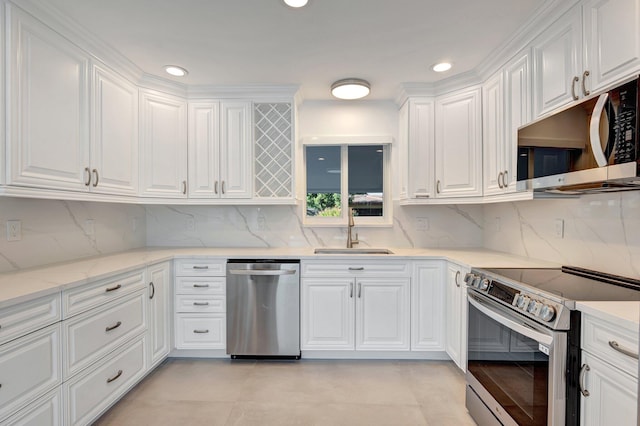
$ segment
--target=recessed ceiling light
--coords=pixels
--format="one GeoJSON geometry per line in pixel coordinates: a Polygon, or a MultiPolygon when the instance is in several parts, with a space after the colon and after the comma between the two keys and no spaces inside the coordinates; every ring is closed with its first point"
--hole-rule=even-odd
{"type": "Polygon", "coordinates": [[[167,73],[173,76],[181,77],[185,76],[189,73],[186,69],[179,66],[173,65],[168,65],[164,67],[164,68],[167,73]]]}
{"type": "Polygon", "coordinates": [[[299,8],[305,6],[308,2],[308,0],[284,0],[285,4],[293,8],[299,8]]]}
{"type": "Polygon", "coordinates": [[[365,80],[353,78],[345,79],[334,82],[331,87],[331,92],[333,96],[340,99],[351,100],[363,98],[370,93],[370,84],[365,80]]]}
{"type": "Polygon", "coordinates": [[[451,63],[443,62],[441,63],[436,64],[431,68],[436,72],[444,72],[449,70],[452,68],[452,64],[451,63]]]}

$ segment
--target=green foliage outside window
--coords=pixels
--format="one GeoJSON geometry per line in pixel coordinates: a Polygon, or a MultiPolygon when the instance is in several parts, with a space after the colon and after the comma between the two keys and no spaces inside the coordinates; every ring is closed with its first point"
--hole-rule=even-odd
{"type": "Polygon", "coordinates": [[[310,216],[333,217],[339,217],[341,214],[341,196],[337,193],[307,193],[307,215],[310,216]]]}

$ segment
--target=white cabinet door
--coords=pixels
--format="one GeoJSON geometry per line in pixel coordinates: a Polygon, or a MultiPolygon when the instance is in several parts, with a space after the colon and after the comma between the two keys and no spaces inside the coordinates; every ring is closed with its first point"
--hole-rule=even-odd
{"type": "Polygon", "coordinates": [[[221,105],[221,122],[220,167],[221,184],[220,186],[221,196],[225,198],[251,198],[252,194],[253,157],[251,123],[251,102],[243,101],[224,101],[221,105]]]}
{"type": "Polygon", "coordinates": [[[31,16],[12,6],[6,5],[11,17],[8,45],[10,45],[8,75],[10,98],[7,123],[11,130],[7,143],[9,168],[7,184],[84,191],[84,169],[89,166],[88,121],[88,57],[75,46],[31,16]]]}
{"type": "Polygon", "coordinates": [[[189,171],[189,198],[218,198],[220,194],[220,146],[219,103],[215,102],[189,103],[188,157],[189,171]]]}
{"type": "Polygon", "coordinates": [[[532,42],[534,89],[534,116],[538,117],[559,107],[578,99],[581,94],[581,86],[583,68],[582,57],[582,22],[580,5],[576,5],[555,22],[532,42]]]}
{"type": "Polygon", "coordinates": [[[410,282],[408,278],[358,278],[356,282],[356,350],[409,350],[410,344],[410,282]]]}
{"type": "Polygon", "coordinates": [[[589,369],[584,376],[584,388],[589,392],[589,396],[581,395],[581,424],[585,426],[613,425],[620,426],[637,426],[638,380],[583,350],[582,352],[582,363],[588,365],[589,369]]]}
{"type": "Polygon", "coordinates": [[[141,129],[140,140],[141,196],[160,197],[187,198],[187,109],[186,102],[182,99],[164,94],[148,91],[140,91],[141,129]]]}
{"type": "Polygon", "coordinates": [[[436,100],[435,123],[436,136],[435,143],[436,197],[442,198],[449,197],[478,196],[482,195],[482,153],[481,88],[474,88],[465,91],[440,97],[436,100]]]}
{"type": "Polygon", "coordinates": [[[171,306],[170,302],[171,298],[171,269],[170,262],[165,262],[148,267],[147,271],[147,275],[149,283],[148,303],[149,311],[149,333],[150,337],[148,341],[150,348],[148,352],[150,359],[147,367],[152,368],[169,354],[171,342],[171,306]]]}
{"type": "Polygon", "coordinates": [[[403,144],[403,152],[400,167],[403,172],[403,184],[404,198],[414,199],[419,198],[434,198],[434,180],[435,174],[434,167],[435,111],[435,103],[433,98],[413,98],[408,100],[402,118],[401,127],[406,134],[403,144]]]}
{"type": "Polygon", "coordinates": [[[518,137],[517,132],[519,127],[529,123],[531,119],[531,87],[530,54],[529,49],[518,55],[506,65],[504,85],[505,89],[504,128],[504,183],[503,192],[515,192],[517,180],[518,137]]]}
{"type": "Polygon", "coordinates": [[[640,0],[588,0],[583,4],[585,69],[589,71],[588,84],[592,92],[600,90],[622,78],[636,74],[640,69],[640,0]]]}
{"type": "Polygon", "coordinates": [[[136,86],[104,67],[94,64],[93,71],[93,96],[91,154],[91,191],[102,193],[126,195],[137,195],[138,183],[138,93],[136,86]]]}
{"type": "Polygon", "coordinates": [[[447,353],[456,364],[464,371],[466,370],[467,308],[466,293],[466,288],[463,279],[468,269],[455,264],[449,263],[447,267],[446,288],[446,300],[445,304],[446,314],[446,343],[445,348],[447,353]]]}
{"type": "Polygon", "coordinates": [[[445,277],[444,262],[440,261],[415,262],[413,270],[411,289],[411,351],[440,351],[444,350],[443,330],[444,326],[444,314],[443,309],[444,301],[445,277]]]}
{"type": "Polygon", "coordinates": [[[483,145],[484,195],[488,195],[499,194],[503,192],[504,184],[505,156],[503,128],[504,124],[504,92],[503,76],[502,71],[485,82],[483,86],[482,100],[483,110],[483,145]]]}
{"type": "Polygon", "coordinates": [[[355,305],[354,301],[355,293],[355,280],[351,278],[304,278],[302,282],[301,309],[301,350],[353,350],[355,339],[354,335],[355,327],[355,305]]]}

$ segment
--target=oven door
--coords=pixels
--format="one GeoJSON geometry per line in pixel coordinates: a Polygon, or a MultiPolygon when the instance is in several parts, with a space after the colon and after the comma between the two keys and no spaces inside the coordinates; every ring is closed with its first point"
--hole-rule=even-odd
{"type": "Polygon", "coordinates": [[[467,380],[467,407],[471,415],[482,424],[490,424],[497,418],[503,425],[563,425],[565,421],[566,393],[566,381],[565,374],[567,337],[566,332],[557,332],[546,328],[469,288],[468,303],[468,328],[467,353],[468,357],[467,380]],[[490,418],[488,410],[496,417],[490,421],[485,420],[490,418]]]}

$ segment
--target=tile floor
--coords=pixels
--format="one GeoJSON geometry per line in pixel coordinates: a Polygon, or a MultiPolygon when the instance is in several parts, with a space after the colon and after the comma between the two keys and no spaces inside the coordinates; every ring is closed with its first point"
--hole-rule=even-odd
{"type": "Polygon", "coordinates": [[[205,360],[201,359],[169,359],[137,386],[99,420],[95,425],[155,425],[262,425],[395,425],[475,425],[464,407],[464,376],[453,363],[441,361],[352,361],[348,360],[256,361],[205,360]]]}

